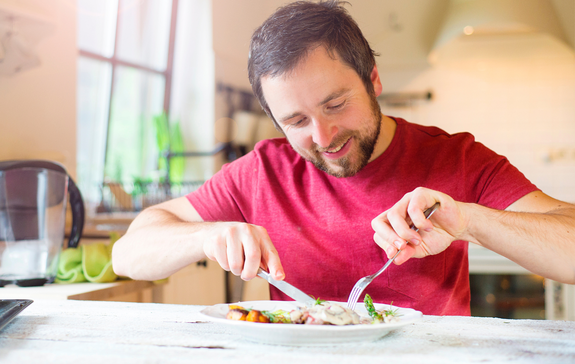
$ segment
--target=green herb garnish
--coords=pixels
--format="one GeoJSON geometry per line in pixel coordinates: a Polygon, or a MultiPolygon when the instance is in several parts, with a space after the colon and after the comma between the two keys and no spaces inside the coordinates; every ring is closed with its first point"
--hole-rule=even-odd
{"type": "Polygon", "coordinates": [[[390,305],[390,308],[387,310],[385,310],[381,311],[383,315],[383,316],[388,317],[396,317],[401,315],[398,313],[398,309],[393,309],[391,308],[393,301],[390,305]]]}
{"type": "Polygon", "coordinates": [[[315,300],[315,305],[320,305],[324,303],[325,302],[327,301],[325,300],[323,300],[318,297],[319,298],[315,298],[314,296],[310,296],[315,300]]]}

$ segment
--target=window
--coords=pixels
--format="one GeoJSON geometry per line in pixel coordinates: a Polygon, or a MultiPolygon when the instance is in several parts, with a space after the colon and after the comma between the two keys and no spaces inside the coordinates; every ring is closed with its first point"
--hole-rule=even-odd
{"type": "Polygon", "coordinates": [[[106,180],[127,184],[144,179],[157,180],[161,178],[159,141],[161,132],[153,120],[161,120],[162,115],[169,115],[178,0],[78,0],[78,35],[77,39],[79,51],[78,64],[77,118],[78,122],[78,181],[85,200],[96,203],[100,200],[102,183],[106,180]]]}

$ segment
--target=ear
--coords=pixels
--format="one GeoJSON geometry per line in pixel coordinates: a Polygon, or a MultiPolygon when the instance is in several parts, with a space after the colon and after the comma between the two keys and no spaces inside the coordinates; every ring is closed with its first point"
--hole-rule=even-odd
{"type": "Polygon", "coordinates": [[[376,97],[380,95],[382,92],[382,85],[377,67],[376,64],[370,74],[371,81],[373,85],[375,94],[376,97]]]}

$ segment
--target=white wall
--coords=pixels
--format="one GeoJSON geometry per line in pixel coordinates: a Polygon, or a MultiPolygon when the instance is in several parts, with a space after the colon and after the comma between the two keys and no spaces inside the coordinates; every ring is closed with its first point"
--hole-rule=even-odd
{"type": "Polygon", "coordinates": [[[507,58],[490,55],[480,59],[459,60],[458,62],[442,63],[432,66],[423,64],[418,67],[402,67],[395,64],[383,64],[380,69],[385,92],[407,92],[433,90],[434,100],[427,103],[420,103],[408,108],[383,108],[385,114],[403,117],[412,122],[438,126],[451,133],[465,131],[473,133],[477,139],[500,154],[504,155],[533,182],[549,195],[570,202],[575,202],[575,53],[573,49],[575,38],[575,2],[568,0],[554,0],[553,3],[571,50],[571,55],[540,51],[530,57],[507,58]]]}
{"type": "Polygon", "coordinates": [[[36,48],[41,62],[40,66],[9,77],[0,76],[0,160],[13,159],[38,158],[54,160],[63,163],[71,175],[75,178],[76,168],[76,26],[75,0],[0,0],[0,8],[11,8],[47,19],[53,25],[52,30],[38,44],[36,48]]]}
{"type": "Polygon", "coordinates": [[[216,81],[221,81],[233,86],[251,90],[247,75],[247,64],[250,38],[253,32],[277,7],[289,2],[284,0],[212,0],[213,24],[213,45],[216,58],[216,81]]]}
{"type": "Polygon", "coordinates": [[[498,153],[504,155],[532,181],[545,192],[553,197],[575,203],[575,67],[574,63],[540,64],[508,64],[486,63],[482,65],[468,65],[457,68],[442,66],[433,67],[422,72],[397,71],[383,72],[382,79],[388,91],[407,91],[432,89],[435,96],[433,101],[406,108],[384,108],[383,112],[388,115],[399,116],[416,123],[438,126],[451,133],[463,131],[471,132],[480,141],[498,153]]]}

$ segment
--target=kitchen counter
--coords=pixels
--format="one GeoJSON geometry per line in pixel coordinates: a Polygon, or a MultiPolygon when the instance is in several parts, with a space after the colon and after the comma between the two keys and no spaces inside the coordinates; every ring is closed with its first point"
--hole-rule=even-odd
{"type": "Polygon", "coordinates": [[[10,285],[0,288],[0,299],[30,299],[35,300],[42,299],[71,300],[100,300],[104,301],[125,300],[131,300],[142,301],[146,291],[150,291],[149,294],[154,296],[153,302],[161,302],[161,284],[148,281],[118,280],[118,281],[107,283],[85,283],[63,284],[48,284],[43,286],[31,287],[19,287],[15,285],[10,285]]]}
{"type": "Polygon", "coordinates": [[[199,313],[203,306],[87,301],[38,300],[27,308],[0,332],[0,356],[2,363],[137,363],[198,362],[221,363],[346,363],[456,363],[479,362],[514,363],[575,363],[575,323],[566,321],[520,320],[468,317],[426,316],[415,323],[402,327],[375,341],[343,344],[335,346],[305,347],[275,346],[247,341],[229,331],[228,325],[209,321],[199,313]]]}

